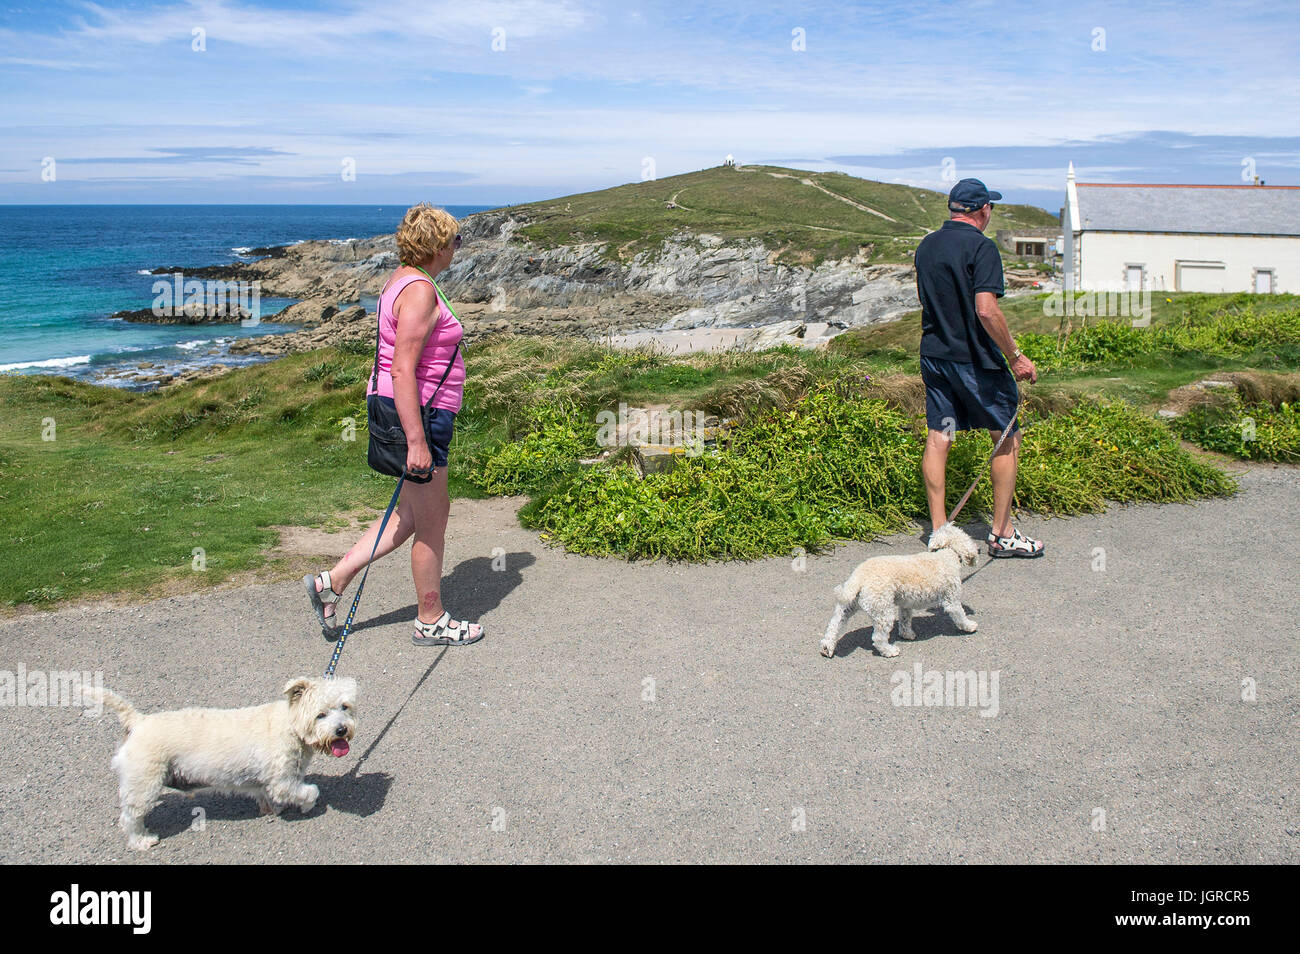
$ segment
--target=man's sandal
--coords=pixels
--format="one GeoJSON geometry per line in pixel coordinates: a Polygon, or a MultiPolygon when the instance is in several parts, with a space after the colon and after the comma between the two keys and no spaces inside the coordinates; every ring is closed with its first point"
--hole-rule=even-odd
{"type": "Polygon", "coordinates": [[[1014,530],[1011,537],[999,537],[992,533],[988,534],[987,543],[988,554],[992,558],[1036,558],[1045,554],[1043,542],[1023,536],[1018,530],[1014,530]]]}
{"type": "Polygon", "coordinates": [[[322,571],[319,575],[322,585],[321,591],[317,592],[316,585],[317,575],[308,574],[302,580],[308,593],[311,604],[324,630],[334,629],[337,613],[326,617],[324,610],[326,604],[338,604],[343,596],[333,591],[332,582],[329,571],[322,571]]]}
{"type": "Polygon", "coordinates": [[[436,623],[424,623],[417,618],[415,622],[415,633],[411,638],[413,644],[419,646],[466,646],[481,640],[486,633],[481,625],[462,620],[453,627],[449,625],[451,621],[450,612],[445,612],[436,623]],[[479,626],[478,634],[470,636],[470,626],[479,626]]]}

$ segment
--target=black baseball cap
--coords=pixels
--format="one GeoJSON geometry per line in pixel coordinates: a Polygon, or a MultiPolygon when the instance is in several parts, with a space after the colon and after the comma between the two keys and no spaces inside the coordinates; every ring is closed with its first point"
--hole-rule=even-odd
{"type": "Polygon", "coordinates": [[[1002,199],[1002,194],[998,192],[990,192],[982,181],[972,178],[959,180],[949,193],[948,204],[950,211],[959,212],[975,211],[990,202],[1002,199]]]}

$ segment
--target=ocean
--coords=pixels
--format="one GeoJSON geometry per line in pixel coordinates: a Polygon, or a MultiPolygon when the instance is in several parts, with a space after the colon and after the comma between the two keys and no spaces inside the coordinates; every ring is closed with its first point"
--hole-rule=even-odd
{"type": "MultiPolygon", "coordinates": [[[[405,211],[405,206],[271,205],[45,205],[37,206],[0,206],[0,372],[62,374],[91,381],[132,386],[121,372],[148,362],[176,371],[213,363],[248,364],[265,358],[229,355],[224,345],[241,336],[285,333],[294,327],[275,323],[273,315],[294,300],[262,297],[260,324],[153,325],[108,318],[114,312],[150,307],[154,299],[151,269],[171,266],[194,267],[249,260],[242,255],[252,248],[318,239],[365,238],[394,231],[405,211]]],[[[489,206],[445,206],[459,218],[489,206]]]]}

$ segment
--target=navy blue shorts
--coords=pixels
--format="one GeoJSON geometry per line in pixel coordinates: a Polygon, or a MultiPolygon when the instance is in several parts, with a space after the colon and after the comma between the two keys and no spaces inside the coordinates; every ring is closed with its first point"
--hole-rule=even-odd
{"type": "MultiPolygon", "coordinates": [[[[926,426],[931,430],[948,432],[979,429],[1001,432],[1015,416],[1018,408],[1019,396],[1015,380],[1009,369],[990,371],[973,364],[956,362],[922,355],[920,359],[921,373],[926,392],[926,426]]],[[[1012,433],[1020,429],[1017,421],[1012,433]]]]}
{"type": "Polygon", "coordinates": [[[455,412],[438,408],[430,408],[425,417],[425,428],[434,468],[443,468],[447,466],[450,445],[454,429],[455,412]]]}

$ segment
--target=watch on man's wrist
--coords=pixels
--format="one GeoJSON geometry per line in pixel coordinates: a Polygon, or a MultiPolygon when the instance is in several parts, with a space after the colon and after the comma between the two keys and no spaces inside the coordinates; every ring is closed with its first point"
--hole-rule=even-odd
{"type": "Polygon", "coordinates": [[[1023,352],[1017,347],[1012,355],[1013,361],[1023,356],[1023,352]]]}

